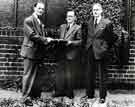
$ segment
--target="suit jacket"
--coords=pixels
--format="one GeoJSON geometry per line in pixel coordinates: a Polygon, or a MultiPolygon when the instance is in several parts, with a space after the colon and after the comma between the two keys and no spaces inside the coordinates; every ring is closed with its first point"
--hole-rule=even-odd
{"type": "Polygon", "coordinates": [[[73,42],[68,46],[66,48],[66,53],[65,54],[67,59],[71,60],[75,59],[79,56],[80,52],[78,51],[80,51],[81,43],[82,39],[81,41],[81,27],[79,25],[75,24],[74,23],[68,31],[67,30],[67,24],[62,24],[60,27],[60,38],[65,40],[69,41],[69,40],[73,42]]]}
{"type": "Polygon", "coordinates": [[[21,50],[21,56],[32,59],[38,58],[42,58],[43,57],[42,50],[43,52],[42,46],[43,48],[43,44],[47,43],[46,40],[44,30],[44,26],[43,24],[39,24],[39,23],[35,16],[33,15],[30,16],[24,20],[24,38],[21,50]]]}
{"type": "Polygon", "coordinates": [[[108,19],[101,18],[101,19],[97,26],[96,27],[95,29],[94,24],[94,19],[93,17],[89,20],[88,25],[88,33],[86,41],[86,48],[88,51],[89,47],[92,47],[94,53],[95,59],[99,59],[103,58],[106,54],[108,50],[113,42],[113,28],[110,20],[108,19]]]}

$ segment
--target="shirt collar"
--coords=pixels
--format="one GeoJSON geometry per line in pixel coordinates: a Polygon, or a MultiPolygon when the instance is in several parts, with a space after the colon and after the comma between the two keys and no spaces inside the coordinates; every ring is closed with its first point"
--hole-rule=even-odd
{"type": "Polygon", "coordinates": [[[71,28],[74,24],[75,23],[71,23],[67,25],[70,27],[71,28]]]}
{"type": "Polygon", "coordinates": [[[94,23],[97,18],[97,25],[99,23],[102,17],[103,16],[100,16],[94,19],[94,23]]]}
{"type": "Polygon", "coordinates": [[[34,13],[33,14],[33,15],[37,20],[40,25],[41,23],[41,22],[37,15],[34,13]]]}

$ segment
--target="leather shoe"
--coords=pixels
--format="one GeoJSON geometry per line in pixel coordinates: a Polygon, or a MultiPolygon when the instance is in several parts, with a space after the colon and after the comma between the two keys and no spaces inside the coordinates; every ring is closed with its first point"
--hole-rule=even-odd
{"type": "Polygon", "coordinates": [[[33,106],[33,103],[31,99],[26,99],[24,102],[25,105],[28,106],[33,106]]]}
{"type": "Polygon", "coordinates": [[[75,98],[74,97],[73,94],[67,94],[69,95],[65,95],[71,99],[75,98]]]}
{"type": "Polygon", "coordinates": [[[74,95],[72,91],[67,91],[66,94],[66,96],[70,98],[70,99],[74,98],[74,95]]]}
{"type": "Polygon", "coordinates": [[[60,93],[56,93],[51,96],[53,97],[61,97],[66,95],[60,93]]]}
{"type": "Polygon", "coordinates": [[[103,99],[102,97],[100,100],[99,98],[99,103],[104,103],[105,101],[104,97],[103,99]]]}
{"type": "Polygon", "coordinates": [[[80,98],[85,98],[92,99],[96,97],[92,96],[86,96],[88,95],[82,97],[80,98]]]}

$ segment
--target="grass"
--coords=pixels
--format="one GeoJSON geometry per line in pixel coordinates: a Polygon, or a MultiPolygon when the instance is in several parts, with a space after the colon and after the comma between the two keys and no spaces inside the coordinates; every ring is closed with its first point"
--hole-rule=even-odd
{"type": "MultiPolygon", "coordinates": [[[[71,101],[67,102],[63,97],[61,98],[55,99],[57,98],[47,97],[51,95],[45,96],[48,94],[44,93],[42,95],[43,97],[41,99],[33,100],[34,106],[32,107],[135,107],[135,95],[134,90],[131,94],[131,91],[121,91],[123,90],[109,92],[105,103],[103,104],[99,104],[98,101],[98,91],[96,91],[96,99],[91,102],[88,103],[87,100],[87,98],[82,98],[80,97],[84,95],[84,91],[80,90],[74,94],[76,94],[76,95],[74,99],[75,103],[71,101]]],[[[1,89],[0,93],[0,95],[2,95],[1,93],[5,93],[3,94],[5,97],[0,96],[0,107],[26,107],[19,101],[19,97],[21,93],[18,93],[4,90],[3,92],[1,89]],[[5,96],[8,95],[8,97],[5,96]]]]}
{"type": "MultiPolygon", "coordinates": [[[[59,102],[52,100],[54,99],[46,99],[42,100],[40,99],[36,99],[38,100],[32,102],[34,103],[33,107],[88,107],[89,103],[85,102],[81,103],[83,104],[78,104],[77,106],[73,106],[73,105],[74,104],[70,103],[67,104],[63,102],[59,102]]],[[[104,104],[98,104],[97,100],[91,104],[92,106],[93,107],[134,107],[135,105],[135,101],[131,100],[130,100],[126,99],[128,100],[119,101],[113,100],[104,104]]],[[[19,102],[19,100],[10,98],[6,99],[0,99],[0,107],[25,107],[24,105],[19,102]]],[[[89,107],[91,107],[90,105],[89,107]]]]}

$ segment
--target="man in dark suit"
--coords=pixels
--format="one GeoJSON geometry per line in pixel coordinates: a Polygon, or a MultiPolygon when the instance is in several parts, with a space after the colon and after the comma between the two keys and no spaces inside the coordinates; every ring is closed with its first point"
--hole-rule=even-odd
{"type": "Polygon", "coordinates": [[[24,70],[23,81],[22,94],[23,98],[22,98],[24,103],[26,103],[28,105],[32,105],[32,100],[31,102],[30,98],[35,98],[40,97],[41,92],[39,84],[35,84],[39,70],[40,64],[41,63],[44,56],[43,49],[44,45],[48,44],[52,39],[48,37],[45,37],[44,26],[44,25],[41,20],[42,15],[43,15],[45,7],[43,2],[37,2],[34,6],[34,12],[31,16],[27,17],[24,21],[24,38],[21,50],[21,55],[24,59],[24,70]]]}
{"type": "Polygon", "coordinates": [[[73,78],[74,72],[76,72],[79,67],[79,59],[80,53],[79,51],[81,47],[81,27],[75,23],[76,19],[76,16],[74,11],[72,10],[67,12],[67,16],[66,18],[67,24],[62,24],[60,27],[60,39],[61,39],[68,42],[66,43],[65,48],[65,49],[60,51],[61,53],[62,58],[59,62],[58,69],[56,75],[56,89],[55,96],[66,96],[70,98],[73,98],[73,78]]]}
{"type": "Polygon", "coordinates": [[[93,14],[94,17],[90,17],[92,18],[88,21],[88,33],[86,41],[86,53],[87,59],[86,57],[87,63],[87,88],[86,92],[87,96],[91,99],[94,98],[94,93],[96,77],[96,72],[98,72],[99,76],[99,86],[100,98],[99,102],[102,103],[104,103],[106,95],[106,88],[105,84],[106,80],[106,70],[105,68],[108,62],[108,58],[107,53],[113,42],[113,28],[110,20],[109,19],[105,19],[102,15],[103,10],[101,4],[97,3],[96,2],[93,6],[92,10],[93,14]]]}

